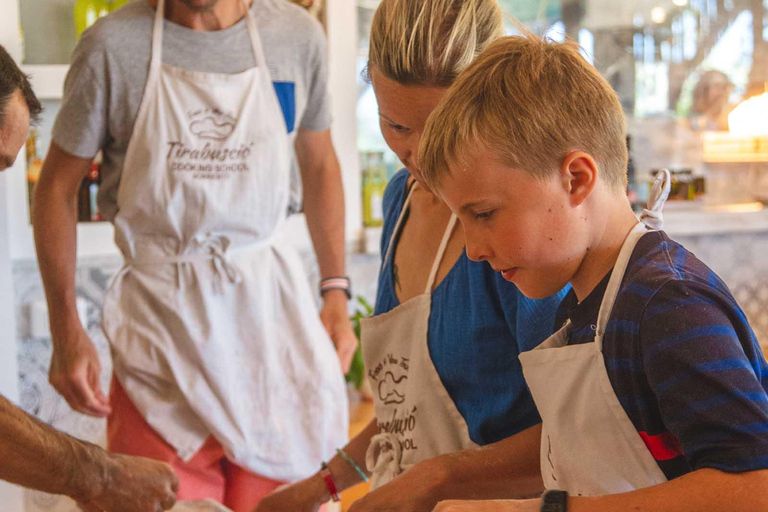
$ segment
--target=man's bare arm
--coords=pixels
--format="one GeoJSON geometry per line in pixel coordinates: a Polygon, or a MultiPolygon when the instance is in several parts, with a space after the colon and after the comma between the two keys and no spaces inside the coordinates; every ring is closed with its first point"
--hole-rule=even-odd
{"type": "Polygon", "coordinates": [[[173,505],[178,484],[173,471],[165,464],[144,459],[109,454],[97,446],[81,441],[62,433],[32,417],[16,407],[4,398],[0,398],[0,479],[19,485],[49,493],[66,495],[84,504],[109,512],[154,512],[160,507],[167,509],[173,505]]]}
{"type": "Polygon", "coordinates": [[[91,165],[91,159],[83,159],[69,154],[53,143],[47,156],[36,190],[33,221],[38,261],[49,307],[53,350],[50,372],[50,383],[67,401],[71,407],[81,413],[104,418],[109,412],[107,400],[99,385],[101,369],[97,353],[78,317],[76,306],[75,272],[76,268],[76,204],[79,188],[91,165]]]}

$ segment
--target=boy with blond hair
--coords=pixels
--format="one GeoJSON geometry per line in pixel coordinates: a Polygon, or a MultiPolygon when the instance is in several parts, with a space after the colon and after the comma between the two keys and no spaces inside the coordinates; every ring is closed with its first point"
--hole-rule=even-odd
{"type": "Polygon", "coordinates": [[[625,120],[617,95],[599,73],[582,58],[575,43],[558,44],[528,35],[497,40],[463,73],[430,118],[422,140],[420,162],[427,183],[458,215],[465,233],[467,255],[474,260],[486,261],[530,298],[546,297],[570,283],[573,289],[561,306],[566,325],[539,347],[520,356],[525,376],[543,420],[540,464],[547,491],[541,499],[510,501],[443,502],[435,509],[441,512],[489,511],[608,512],[628,511],[661,512],[755,512],[768,510],[768,367],[748,322],[725,284],[701,261],[661,231],[646,228],[659,225],[660,207],[637,220],[625,195],[627,158],[625,120]]]}

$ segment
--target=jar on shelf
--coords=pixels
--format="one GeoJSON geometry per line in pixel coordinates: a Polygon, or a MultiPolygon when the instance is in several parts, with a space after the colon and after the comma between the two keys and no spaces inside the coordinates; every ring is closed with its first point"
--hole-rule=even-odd
{"type": "MultiPolygon", "coordinates": [[[[697,196],[697,183],[700,190],[700,194],[703,194],[704,184],[703,179],[697,181],[697,178],[694,178],[692,169],[686,168],[684,169],[669,169],[671,178],[671,188],[669,196],[669,200],[678,200],[693,201],[697,196]]],[[[660,170],[656,168],[650,172],[654,179],[660,170]]],[[[649,184],[649,191],[653,184],[653,180],[649,184]]]]}
{"type": "Polygon", "coordinates": [[[97,202],[98,190],[100,183],[100,164],[97,160],[92,163],[88,174],[81,184],[78,196],[78,222],[96,222],[102,220],[98,210],[97,202]]]}

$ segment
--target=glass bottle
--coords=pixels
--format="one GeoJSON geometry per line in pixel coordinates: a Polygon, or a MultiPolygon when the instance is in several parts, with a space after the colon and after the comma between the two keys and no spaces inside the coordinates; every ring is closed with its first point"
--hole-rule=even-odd
{"type": "Polygon", "coordinates": [[[27,140],[26,147],[26,151],[27,169],[26,174],[29,210],[31,219],[33,214],[33,210],[35,189],[40,177],[43,165],[43,160],[39,157],[38,148],[40,135],[38,129],[32,129],[27,140]]]}
{"type": "Polygon", "coordinates": [[[363,166],[363,222],[365,227],[380,227],[383,223],[383,198],[386,187],[386,166],[383,152],[367,152],[362,154],[363,166]]]}
{"type": "Polygon", "coordinates": [[[79,38],[86,29],[92,25],[101,17],[110,13],[110,3],[105,0],[76,0],[74,7],[74,18],[77,37],[79,38]]]}

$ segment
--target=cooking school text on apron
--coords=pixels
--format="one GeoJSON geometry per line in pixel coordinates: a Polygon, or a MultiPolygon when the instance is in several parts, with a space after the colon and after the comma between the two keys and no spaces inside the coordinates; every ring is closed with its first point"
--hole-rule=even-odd
{"type": "MultiPolygon", "coordinates": [[[[375,489],[385,484],[418,462],[441,454],[450,453],[477,446],[470,438],[467,425],[444,386],[429,354],[427,333],[431,306],[431,294],[438,270],[457,220],[456,216],[452,215],[432,266],[424,293],[412,298],[388,312],[362,321],[362,347],[367,375],[373,391],[376,417],[380,433],[373,437],[366,456],[366,466],[372,473],[371,487],[375,489]]],[[[409,208],[414,185],[406,199],[392,235],[384,262],[393,256],[393,249],[409,208]]]]}
{"type": "Polygon", "coordinates": [[[296,480],[310,475],[346,441],[348,418],[345,385],[335,350],[319,319],[301,261],[295,250],[281,240],[281,226],[286,214],[289,191],[290,148],[287,141],[285,123],[268,70],[253,15],[245,5],[245,18],[257,67],[232,75],[183,70],[162,63],[165,0],[159,0],[154,24],[151,62],[146,88],[128,150],[118,195],[119,212],[115,220],[116,240],[126,261],[122,271],[114,278],[104,303],[103,326],[112,346],[116,376],[148,423],[188,461],[213,434],[234,463],[256,473],[276,480],[296,480]]]}

